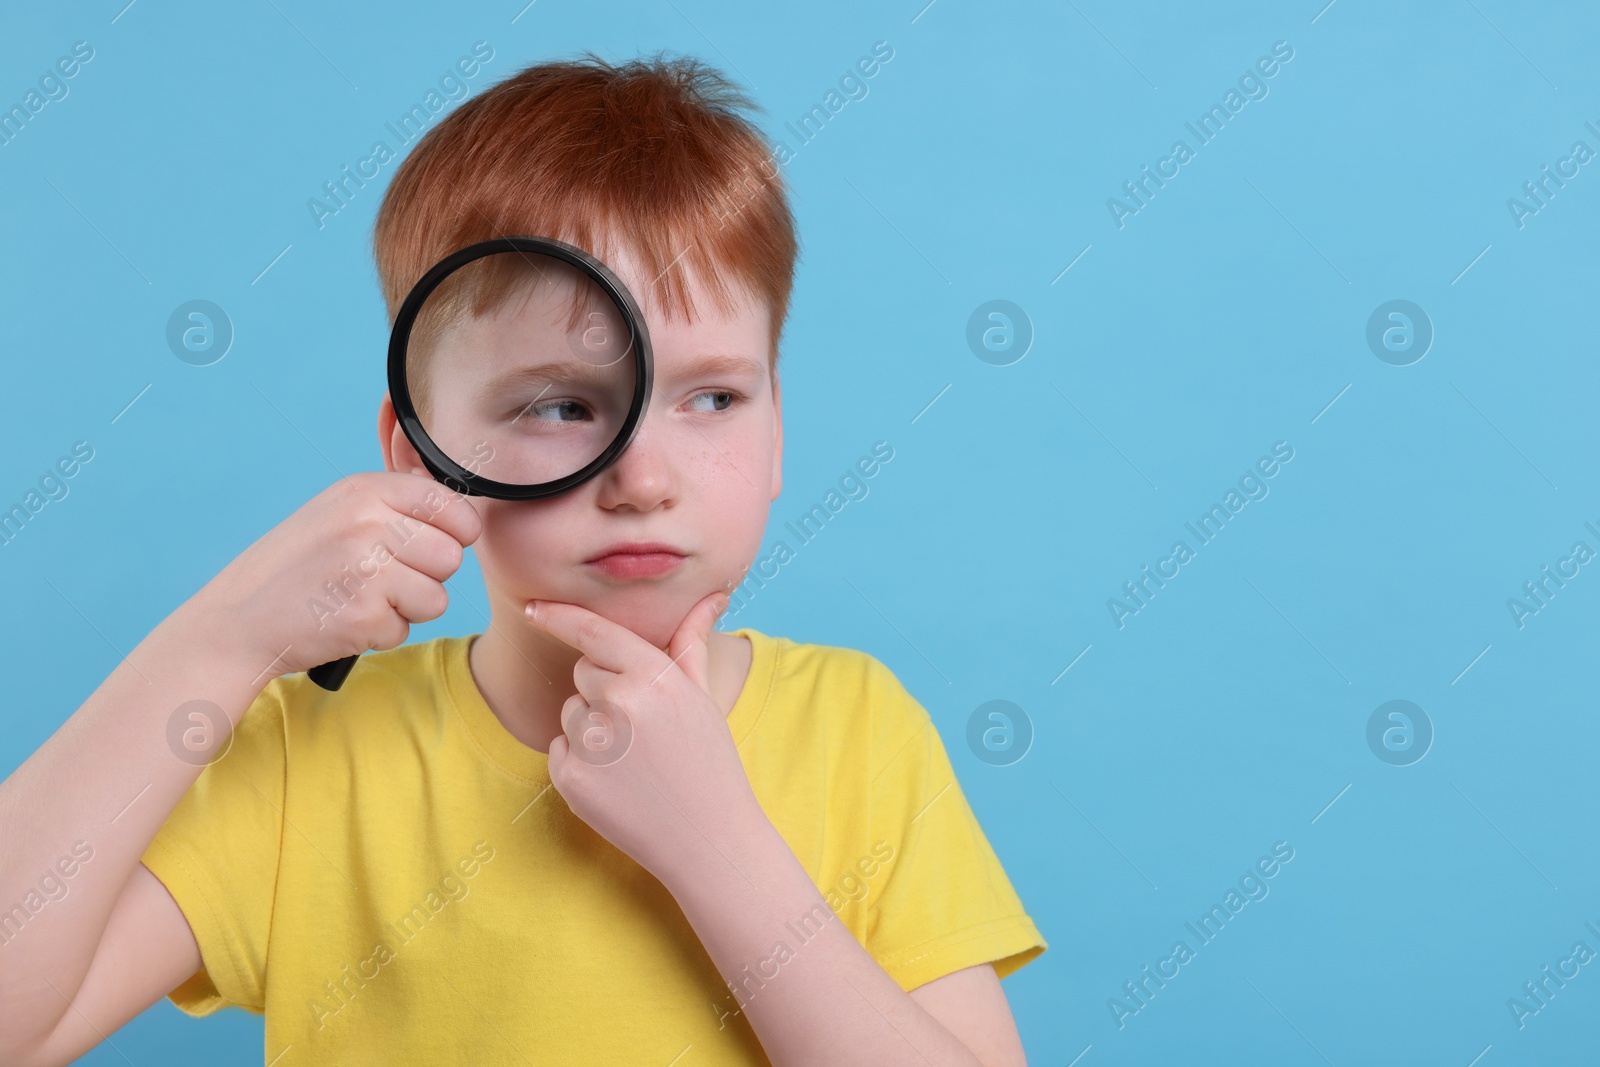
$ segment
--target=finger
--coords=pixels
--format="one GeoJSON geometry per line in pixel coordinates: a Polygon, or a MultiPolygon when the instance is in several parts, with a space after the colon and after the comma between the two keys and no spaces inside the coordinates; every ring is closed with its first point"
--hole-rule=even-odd
{"type": "Polygon", "coordinates": [[[646,669],[653,665],[659,670],[663,652],[627,628],[578,605],[563,602],[531,600],[524,611],[529,622],[584,654],[597,666],[620,674],[630,669],[646,669]]]}
{"type": "Polygon", "coordinates": [[[729,604],[729,597],[720,591],[705,597],[690,610],[673,635],[667,650],[673,661],[703,690],[709,694],[709,635],[717,619],[729,604]]]}
{"type": "Polygon", "coordinates": [[[582,717],[589,707],[589,703],[581,693],[573,693],[563,704],[560,716],[562,735],[569,743],[574,743],[583,728],[582,717]]]}
{"type": "Polygon", "coordinates": [[[401,646],[409,636],[410,622],[391,606],[383,611],[382,616],[372,627],[365,637],[364,649],[372,651],[385,651],[401,646]]]}
{"type": "Polygon", "coordinates": [[[395,472],[384,472],[379,481],[379,495],[394,511],[442,530],[464,546],[474,543],[482,532],[482,519],[465,497],[428,478],[418,475],[395,472]]]}
{"type": "Polygon", "coordinates": [[[573,667],[573,680],[577,690],[584,698],[591,701],[599,699],[603,696],[604,688],[620,676],[615,673],[597,665],[585,655],[578,658],[573,667]]]}
{"type": "Polygon", "coordinates": [[[562,707],[562,737],[566,740],[568,753],[586,764],[601,766],[616,762],[628,752],[633,736],[632,721],[622,706],[604,698],[590,703],[579,694],[573,694],[562,707]]]}
{"type": "Polygon", "coordinates": [[[548,772],[552,782],[560,790],[560,783],[564,781],[564,769],[566,760],[569,754],[569,741],[564,733],[555,736],[551,741],[548,748],[548,772]]]}
{"type": "Polygon", "coordinates": [[[449,601],[448,592],[440,582],[397,561],[393,561],[385,567],[384,590],[389,602],[398,613],[412,623],[422,623],[438,618],[447,610],[449,601]]]}
{"type": "Polygon", "coordinates": [[[453,536],[433,526],[400,515],[390,527],[389,534],[382,541],[396,560],[438,581],[442,582],[454,575],[463,561],[465,549],[453,536]]]}

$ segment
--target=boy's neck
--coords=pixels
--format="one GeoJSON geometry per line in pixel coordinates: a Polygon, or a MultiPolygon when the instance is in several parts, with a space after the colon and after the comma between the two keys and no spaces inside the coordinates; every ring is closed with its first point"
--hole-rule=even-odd
{"type": "MultiPolygon", "coordinates": [[[[522,627],[514,627],[514,640],[501,624],[493,624],[469,646],[469,665],[472,678],[488,707],[509,733],[521,743],[541,753],[548,753],[550,742],[561,732],[560,713],[567,699],[576,692],[571,673],[580,654],[569,646],[522,627]]],[[[726,718],[741,692],[752,661],[752,648],[749,640],[713,630],[708,653],[708,674],[712,699],[726,718]]]]}

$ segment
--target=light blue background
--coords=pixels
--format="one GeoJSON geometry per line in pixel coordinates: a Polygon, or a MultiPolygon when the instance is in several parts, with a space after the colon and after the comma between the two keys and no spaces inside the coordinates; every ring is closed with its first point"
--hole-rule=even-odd
{"type": "MultiPolygon", "coordinates": [[[[1519,230],[1505,203],[1600,123],[1600,20],[1589,5],[1473,0],[1408,3],[932,4],[534,3],[329,5],[286,0],[224,4],[10,4],[0,23],[0,102],[10,105],[78,39],[96,56],[0,155],[6,394],[0,500],[7,508],[80,438],[97,456],[0,556],[6,612],[0,767],[8,772],[46,739],[131,647],[236,554],[338,475],[381,466],[374,430],[387,332],[368,245],[384,174],[319,231],[305,204],[480,39],[496,51],[474,90],[529,63],[590,49],[618,59],[662,48],[696,53],[751,86],[776,137],[879,39],[895,56],[786,168],[804,247],[784,349],[785,491],[772,508],[771,543],[879,439],[895,458],[731,623],[871,652],[889,664],[934,717],[971,803],[1051,949],[1005,983],[1032,1063],[1523,1064],[1577,1061],[1600,1035],[1600,967],[1588,966],[1519,1031],[1505,1002],[1600,923],[1594,786],[1600,566],[1590,564],[1519,630],[1505,602],[1600,523],[1594,325],[1600,164],[1591,163],[1519,230]],[[1120,630],[1105,605],[1280,439],[1295,455],[1228,527],[1120,630]],[[1106,1002],[1170,945],[1278,840],[1295,859],[1120,1030],[1106,1002]],[[1121,230],[1105,202],[1158,158],[1278,40],[1295,57],[1121,230]],[[224,306],[238,333],[226,359],[193,368],[166,349],[167,315],[195,297],[224,306]],[[1424,360],[1395,368],[1366,347],[1367,316],[1396,297],[1422,305],[1437,334],[1424,360]],[[1381,763],[1364,739],[1372,709],[1398,697],[1425,708],[1437,735],[1413,766],[1381,763]],[[997,368],[967,348],[967,317],[992,298],[1025,308],[1037,336],[1021,362],[997,368]],[[994,697],[1021,705],[1037,736],[1013,766],[982,763],[965,742],[968,716],[994,697]]],[[[194,1022],[163,1001],[113,1038],[131,1063],[261,1063],[260,1021],[237,1010],[194,1022]]],[[[482,629],[476,610],[460,603],[413,639],[482,629]]],[[[483,603],[471,561],[456,584],[483,603]]],[[[125,1062],[105,1045],[82,1062],[125,1062]]]]}

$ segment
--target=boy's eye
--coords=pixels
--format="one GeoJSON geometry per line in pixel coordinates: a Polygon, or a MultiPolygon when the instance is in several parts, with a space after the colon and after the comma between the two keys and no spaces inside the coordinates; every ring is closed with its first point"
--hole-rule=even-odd
{"type": "Polygon", "coordinates": [[[583,421],[589,414],[588,408],[579,401],[569,398],[533,402],[519,409],[512,421],[515,422],[525,417],[536,421],[565,422],[583,421]]]}
{"type": "Polygon", "coordinates": [[[703,408],[699,410],[712,410],[719,411],[726,410],[742,399],[741,394],[731,390],[707,390],[690,399],[692,403],[710,398],[714,406],[709,409],[703,408]]]}

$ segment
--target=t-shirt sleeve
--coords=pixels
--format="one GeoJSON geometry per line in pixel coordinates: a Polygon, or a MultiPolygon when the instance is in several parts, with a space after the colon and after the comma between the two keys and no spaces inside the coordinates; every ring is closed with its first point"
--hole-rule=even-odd
{"type": "Polygon", "coordinates": [[[281,844],[285,782],[284,692],[281,679],[273,679],[238,721],[223,755],[207,765],[163,825],[142,857],[142,863],[165,885],[188,921],[199,947],[203,968],[168,995],[174,1004],[190,1015],[207,1015],[230,1004],[263,1013],[268,940],[281,844]]]}
{"type": "Polygon", "coordinates": [[[989,961],[1002,979],[1038,956],[1048,947],[1017,895],[961,790],[941,739],[926,710],[903,687],[889,669],[873,659],[868,689],[873,702],[874,779],[870,808],[871,839],[887,841],[894,849],[882,882],[874,885],[866,901],[866,948],[906,991],[956,971],[989,961]]]}

